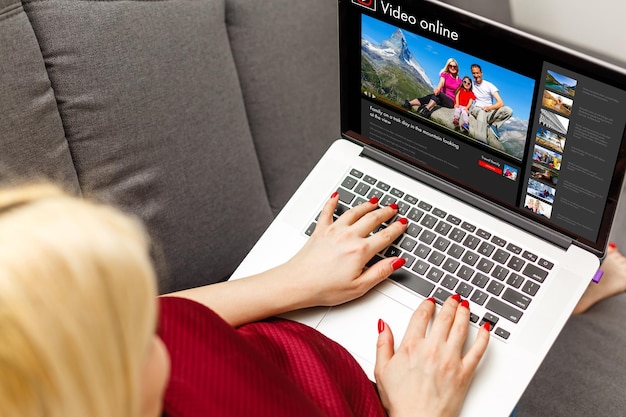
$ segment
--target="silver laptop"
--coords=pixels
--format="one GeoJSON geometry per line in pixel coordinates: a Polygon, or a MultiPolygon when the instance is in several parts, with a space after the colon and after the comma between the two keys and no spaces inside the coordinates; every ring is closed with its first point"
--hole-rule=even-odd
{"type": "Polygon", "coordinates": [[[492,323],[492,340],[469,391],[461,416],[509,416],[590,281],[595,278],[606,247],[625,168],[626,71],[435,1],[393,0],[342,0],[338,2],[342,136],[329,149],[234,274],[234,279],[260,272],[286,261],[308,240],[321,207],[334,191],[340,190],[338,214],[376,195],[382,205],[398,203],[400,215],[410,220],[406,234],[376,257],[401,256],[407,260],[405,266],[359,300],[331,308],[316,308],[289,314],[289,318],[308,324],[346,347],[372,379],[379,317],[388,322],[399,340],[415,307],[428,296],[442,302],[454,292],[471,301],[470,342],[484,321],[492,323]],[[449,58],[458,64],[460,76],[473,81],[473,91],[486,80],[494,86],[504,104],[499,113],[487,119],[471,114],[455,123],[454,110],[441,102],[430,110],[411,101],[431,94],[449,58]],[[482,78],[476,80],[474,63],[480,66],[482,78]]]}

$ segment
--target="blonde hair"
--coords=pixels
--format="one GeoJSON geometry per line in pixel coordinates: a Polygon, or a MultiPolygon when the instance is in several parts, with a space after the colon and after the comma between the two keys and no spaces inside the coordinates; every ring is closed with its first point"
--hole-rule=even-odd
{"type": "MultiPolygon", "coordinates": [[[[457,67],[457,70],[460,70],[458,62],[453,58],[449,58],[446,62],[445,66],[441,69],[440,74],[444,73],[445,72],[449,72],[449,70],[448,68],[451,63],[455,63],[457,67]]],[[[457,71],[457,75],[458,77],[458,73],[457,71]]]]}
{"type": "Polygon", "coordinates": [[[155,329],[156,315],[156,282],[148,251],[147,237],[138,222],[112,208],[73,197],[50,185],[33,185],[0,192],[0,417],[87,417],[138,416],[140,411],[139,374],[155,329]]]}

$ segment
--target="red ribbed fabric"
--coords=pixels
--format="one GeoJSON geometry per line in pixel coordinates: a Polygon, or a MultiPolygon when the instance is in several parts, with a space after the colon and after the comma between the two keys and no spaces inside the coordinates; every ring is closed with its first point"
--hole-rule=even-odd
{"type": "Polygon", "coordinates": [[[275,318],[234,329],[208,308],[190,300],[164,296],[160,301],[160,320],[158,332],[170,352],[172,367],[170,381],[164,400],[164,415],[170,417],[230,416],[288,416],[292,417],[325,416],[386,416],[374,386],[347,351],[312,328],[295,322],[275,318]]]}

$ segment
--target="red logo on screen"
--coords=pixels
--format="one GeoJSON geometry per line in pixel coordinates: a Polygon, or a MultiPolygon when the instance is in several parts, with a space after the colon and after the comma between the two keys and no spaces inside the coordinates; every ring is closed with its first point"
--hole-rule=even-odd
{"type": "Polygon", "coordinates": [[[352,3],[356,4],[363,7],[373,11],[376,11],[376,0],[352,0],[352,3]]]}

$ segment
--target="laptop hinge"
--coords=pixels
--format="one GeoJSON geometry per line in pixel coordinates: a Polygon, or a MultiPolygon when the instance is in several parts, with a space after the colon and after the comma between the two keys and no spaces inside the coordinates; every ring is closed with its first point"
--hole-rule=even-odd
{"type": "Polygon", "coordinates": [[[450,183],[436,177],[424,171],[415,168],[402,161],[369,146],[364,146],[361,156],[372,159],[392,169],[400,172],[412,178],[447,194],[494,216],[504,221],[553,244],[564,249],[566,249],[574,243],[573,239],[548,229],[544,226],[534,223],[481,197],[470,193],[450,183]]]}

